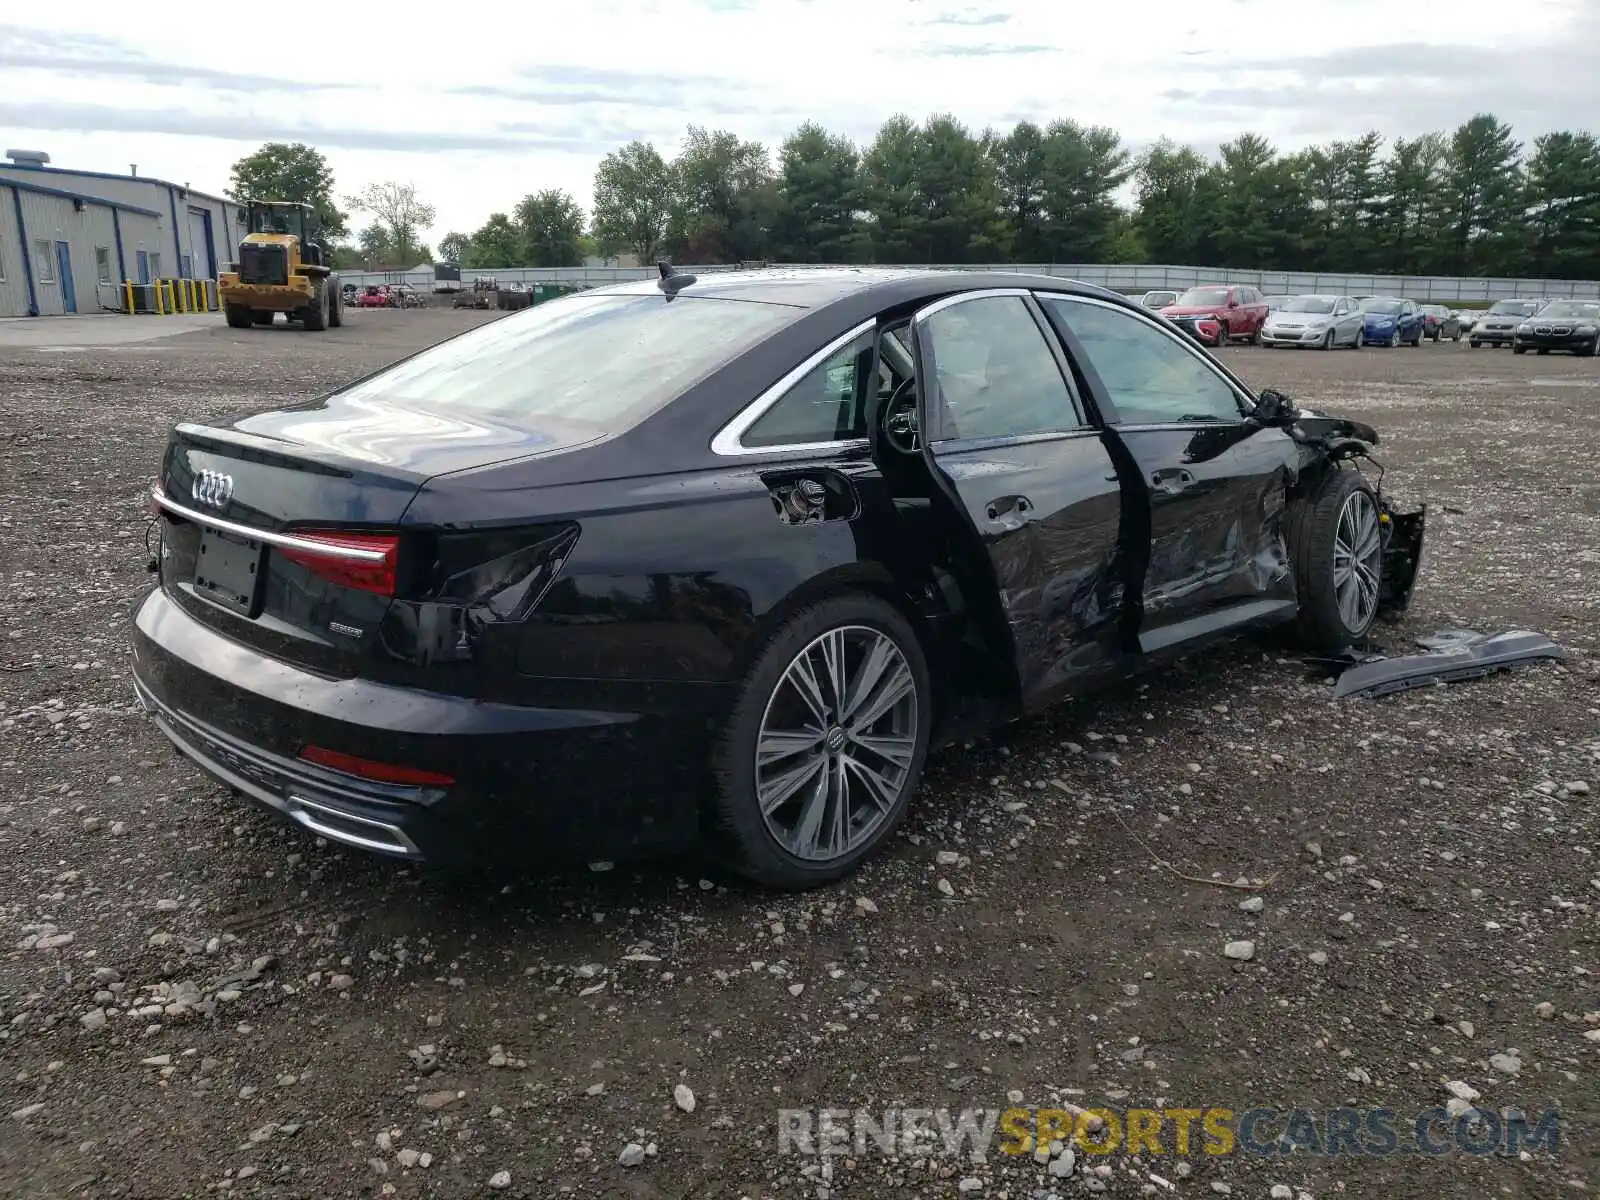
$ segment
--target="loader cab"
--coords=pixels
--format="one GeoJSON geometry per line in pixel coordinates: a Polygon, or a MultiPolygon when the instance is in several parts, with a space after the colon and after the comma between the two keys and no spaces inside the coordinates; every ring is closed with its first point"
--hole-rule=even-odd
{"type": "Polygon", "coordinates": [[[324,266],[324,249],[319,243],[314,211],[311,206],[303,203],[278,201],[270,202],[253,201],[248,204],[246,212],[247,240],[274,240],[286,237],[294,238],[300,249],[300,262],[305,265],[324,266]]]}

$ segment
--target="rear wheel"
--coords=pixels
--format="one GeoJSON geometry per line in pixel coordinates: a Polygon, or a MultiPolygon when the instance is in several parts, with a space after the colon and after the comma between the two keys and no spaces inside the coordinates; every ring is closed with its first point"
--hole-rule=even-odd
{"type": "Polygon", "coordinates": [[[328,327],[333,328],[338,328],[342,326],[343,314],[343,298],[340,292],[330,289],[329,298],[328,327]]]}
{"type": "Polygon", "coordinates": [[[1339,469],[1326,472],[1310,494],[1297,501],[1290,512],[1287,534],[1299,598],[1296,637],[1308,650],[1336,654],[1365,636],[1376,619],[1384,548],[1377,492],[1357,470],[1339,469]]]}
{"type": "Polygon", "coordinates": [[[854,593],[822,601],[797,613],[767,644],[747,676],[713,753],[715,842],[723,857],[736,871],[766,886],[787,890],[816,887],[844,877],[883,844],[904,815],[924,765],[932,714],[930,677],[918,638],[906,618],[885,600],[854,593]]]}
{"type": "Polygon", "coordinates": [[[224,303],[224,314],[227,326],[234,328],[249,328],[252,323],[252,313],[248,307],[237,303],[224,303]]]}
{"type": "Polygon", "coordinates": [[[1364,328],[1358,326],[1352,348],[1361,349],[1365,346],[1364,328]]]}

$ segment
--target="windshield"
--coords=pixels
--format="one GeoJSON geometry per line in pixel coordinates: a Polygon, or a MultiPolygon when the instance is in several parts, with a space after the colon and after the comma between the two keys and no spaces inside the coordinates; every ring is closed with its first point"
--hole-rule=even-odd
{"type": "Polygon", "coordinates": [[[430,348],[337,393],[352,406],[369,399],[422,412],[478,413],[509,422],[561,427],[561,441],[568,445],[627,429],[742,352],[803,315],[806,310],[786,305],[681,295],[670,303],[658,294],[589,294],[558,298],[482,326],[430,348]]]}
{"type": "Polygon", "coordinates": [[[1580,318],[1590,320],[1600,320],[1600,303],[1576,301],[1555,301],[1538,312],[1539,317],[1564,318],[1580,318]]]}
{"type": "Polygon", "coordinates": [[[1186,290],[1177,300],[1176,304],[1181,306],[1212,307],[1226,304],[1228,300],[1228,292],[1227,288],[1203,287],[1186,290]]]}
{"type": "Polygon", "coordinates": [[[1332,300],[1323,297],[1309,296],[1285,298],[1281,306],[1281,311],[1317,314],[1332,314],[1334,304],[1332,300]]]}
{"type": "Polygon", "coordinates": [[[1402,302],[1397,300],[1377,298],[1370,298],[1362,302],[1360,311],[1382,315],[1398,315],[1402,310],[1402,302]]]}
{"type": "Polygon", "coordinates": [[[272,209],[257,207],[249,210],[250,233],[269,233],[301,235],[302,211],[294,209],[272,209]]]}
{"type": "Polygon", "coordinates": [[[1488,314],[1527,316],[1534,315],[1539,309],[1539,301],[1501,301],[1496,303],[1488,310],[1488,314]]]}

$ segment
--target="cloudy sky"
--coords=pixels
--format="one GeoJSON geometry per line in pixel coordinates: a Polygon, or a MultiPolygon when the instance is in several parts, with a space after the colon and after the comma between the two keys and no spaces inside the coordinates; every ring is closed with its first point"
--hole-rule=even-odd
{"type": "Polygon", "coordinates": [[[773,143],[807,117],[864,142],[888,114],[951,111],[974,128],[1062,116],[1115,126],[1135,148],[1165,134],[1208,150],[1245,128],[1265,134],[1284,149],[1376,128],[1393,137],[1450,127],[1485,109],[1513,123],[1521,138],[1600,119],[1600,0],[1443,0],[1429,5],[1373,0],[876,0],[551,0],[488,7],[78,2],[19,5],[0,21],[0,135],[5,147],[47,150],[55,165],[148,174],[219,193],[232,162],[267,139],[309,141],[329,156],[341,196],[377,180],[411,181],[439,213],[432,235],[471,229],[530,190],[563,186],[587,206],[595,164],[610,148],[641,137],[670,152],[692,122],[773,143]],[[255,20],[257,11],[288,15],[281,27],[255,20]]]}

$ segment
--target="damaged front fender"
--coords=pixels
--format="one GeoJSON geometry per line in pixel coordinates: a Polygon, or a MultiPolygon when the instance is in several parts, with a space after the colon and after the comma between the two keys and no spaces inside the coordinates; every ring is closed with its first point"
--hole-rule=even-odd
{"type": "Polygon", "coordinates": [[[1379,616],[1395,620],[1407,610],[1420,568],[1423,550],[1427,510],[1426,504],[1412,512],[1401,513],[1394,510],[1380,494],[1381,520],[1386,532],[1378,607],[1379,616]]]}

